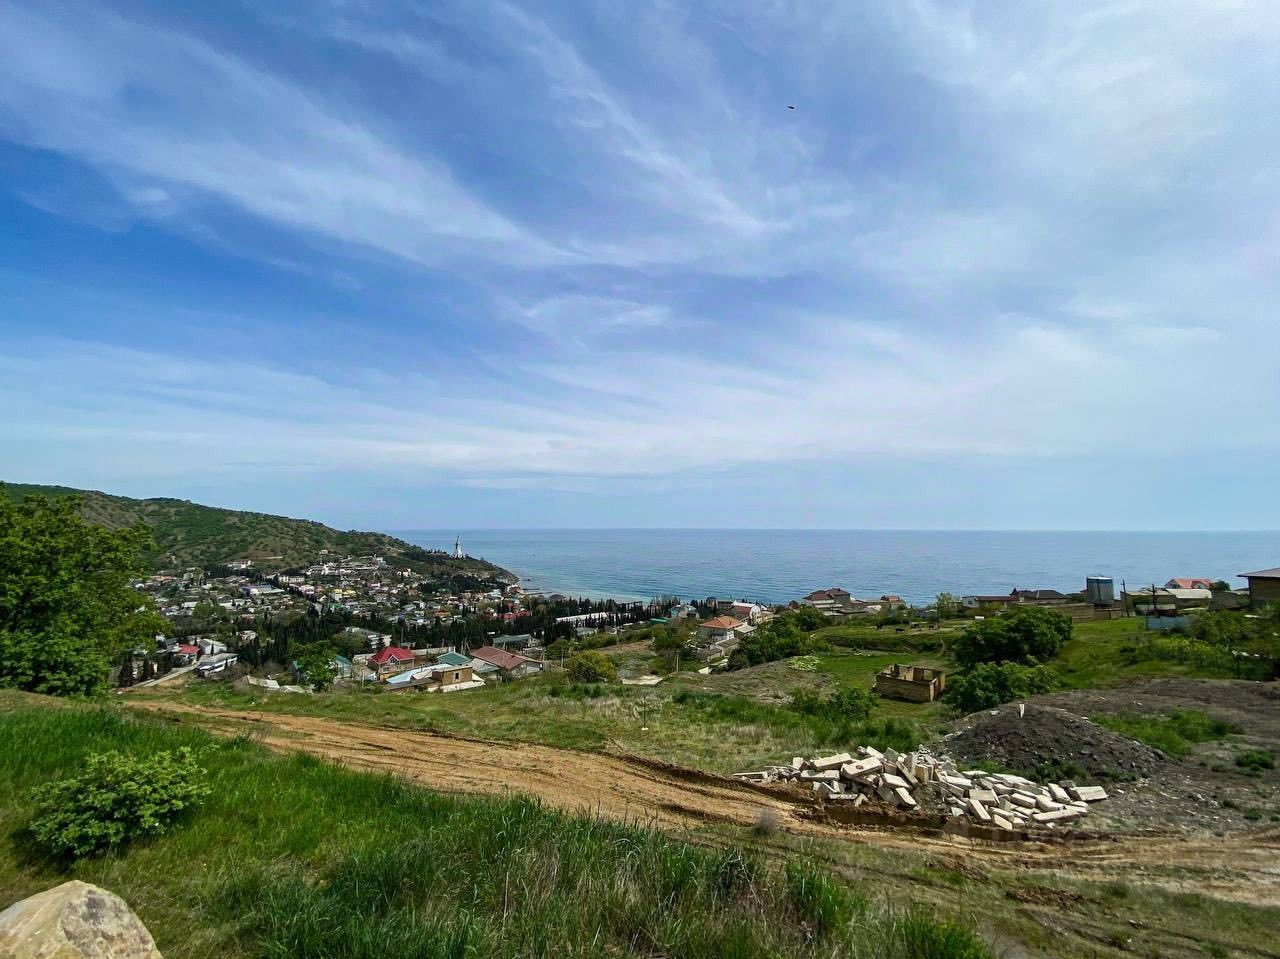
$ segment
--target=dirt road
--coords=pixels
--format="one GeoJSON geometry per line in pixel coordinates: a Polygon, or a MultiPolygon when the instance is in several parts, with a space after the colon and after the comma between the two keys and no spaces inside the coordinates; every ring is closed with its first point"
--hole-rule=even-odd
{"type": "Polygon", "coordinates": [[[749,827],[768,816],[779,830],[808,837],[858,842],[915,852],[965,856],[965,860],[1003,868],[1047,869],[1097,880],[1122,872],[1159,885],[1263,905],[1280,905],[1280,828],[1224,836],[1123,836],[1063,842],[991,842],[924,830],[843,825],[815,816],[815,806],[798,793],[755,787],[722,777],[630,757],[577,751],[533,744],[488,742],[313,717],[213,708],[169,701],[137,699],[130,706],[181,721],[196,721],[210,732],[232,735],[246,732],[276,751],[303,751],[361,769],[391,773],[439,791],[473,794],[526,794],[567,812],[594,814],[671,829],[718,823],[749,827]]]}
{"type": "Polygon", "coordinates": [[[725,778],[636,759],[531,744],[488,742],[303,716],[246,712],[138,699],[130,705],[163,714],[199,716],[202,725],[227,733],[251,732],[261,743],[275,750],[301,750],[362,769],[389,772],[440,791],[490,794],[526,794],[564,811],[597,813],[611,818],[654,823],[669,828],[704,822],[722,822],[751,826],[766,809],[796,832],[815,827],[802,818],[807,805],[725,778]]]}

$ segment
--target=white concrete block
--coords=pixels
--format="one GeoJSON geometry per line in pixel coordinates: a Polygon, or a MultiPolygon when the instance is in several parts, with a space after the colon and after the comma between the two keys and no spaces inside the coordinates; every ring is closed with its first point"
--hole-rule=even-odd
{"type": "Polygon", "coordinates": [[[852,761],[852,756],[848,753],[840,753],[834,755],[823,757],[818,757],[812,760],[811,764],[813,768],[820,771],[831,770],[837,770],[843,765],[852,761]]]}
{"type": "Polygon", "coordinates": [[[1032,820],[1039,823],[1050,823],[1074,819],[1083,815],[1079,810],[1062,808],[1058,810],[1042,812],[1038,812],[1032,815],[1032,820]]]}
{"type": "Polygon", "coordinates": [[[1077,799],[1092,803],[1108,798],[1106,791],[1102,786],[1079,786],[1070,790],[1073,796],[1077,799]]]}

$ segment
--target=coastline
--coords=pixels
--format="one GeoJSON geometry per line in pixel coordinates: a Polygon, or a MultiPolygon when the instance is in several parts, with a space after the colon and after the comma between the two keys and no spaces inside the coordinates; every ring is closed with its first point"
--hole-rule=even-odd
{"type": "MultiPolygon", "coordinates": [[[[1111,576],[1118,592],[1124,582],[1131,588],[1163,583],[1174,577],[1203,577],[1236,583],[1241,572],[1280,564],[1280,531],[1160,533],[828,530],[462,530],[463,552],[497,565],[520,577],[520,583],[545,594],[646,601],[654,596],[675,595],[685,600],[712,596],[778,604],[789,602],[815,589],[839,586],[864,599],[896,594],[917,605],[931,602],[939,593],[997,595],[1017,589],[1046,588],[1068,593],[1083,590],[1085,576],[1111,576]]],[[[392,534],[428,548],[451,548],[459,532],[452,530],[408,530],[392,534]]]]}

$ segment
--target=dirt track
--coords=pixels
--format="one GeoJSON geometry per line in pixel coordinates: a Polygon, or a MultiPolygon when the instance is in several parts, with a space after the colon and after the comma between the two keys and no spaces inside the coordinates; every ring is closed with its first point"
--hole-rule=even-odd
{"type": "Polygon", "coordinates": [[[1274,827],[1226,836],[1123,836],[1054,843],[1026,842],[993,843],[929,831],[843,825],[813,817],[814,806],[798,794],[749,786],[726,778],[629,757],[577,751],[533,744],[488,742],[310,717],[201,707],[180,703],[137,699],[130,705],[179,720],[196,720],[212,732],[231,735],[248,731],[265,746],[280,751],[300,750],[361,769],[391,773],[440,791],[475,794],[526,794],[570,813],[589,813],[671,829],[718,823],[749,827],[768,814],[782,831],[799,835],[929,853],[958,854],[971,861],[1008,868],[1047,869],[1097,880],[1121,873],[1160,885],[1258,904],[1280,906],[1280,830],[1274,827]]]}

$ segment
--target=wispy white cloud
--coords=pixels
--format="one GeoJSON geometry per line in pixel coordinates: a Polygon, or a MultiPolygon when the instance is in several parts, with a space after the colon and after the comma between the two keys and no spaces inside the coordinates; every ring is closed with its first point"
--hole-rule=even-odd
{"type": "Polygon", "coordinates": [[[123,194],[148,209],[152,197],[178,190],[194,201],[205,198],[231,203],[253,214],[332,240],[361,244],[421,262],[436,262],[462,252],[520,262],[549,262],[559,254],[461,185],[446,166],[429,155],[409,152],[290,81],[190,37],[86,8],[74,12],[7,5],[0,13],[0,122],[13,139],[82,158],[119,182],[123,194]]]}
{"type": "MultiPolygon", "coordinates": [[[[0,8],[0,135],[83,164],[115,186],[109,201],[26,190],[43,208],[122,231],[133,216],[235,250],[213,207],[246,233],[266,223],[286,241],[244,251],[297,277],[366,294],[342,320],[390,347],[302,361],[281,351],[186,350],[162,337],[126,348],[84,327],[57,348],[17,334],[0,341],[0,398],[9,408],[0,437],[98,461],[115,442],[136,452],[110,468],[140,475],[184,472],[193,461],[245,472],[337,467],[398,476],[427,473],[489,488],[583,488],[596,478],[665,482],[688,473],[792,462],[847,463],[859,458],[1073,458],[1135,450],[1128,424],[1160,422],[1194,409],[1197,424],[1180,441],[1191,454],[1274,446],[1248,420],[1280,415],[1280,367],[1267,350],[1280,283],[1280,119],[1256,107],[1280,64],[1280,24],[1263,1],[1138,0],[976,4],[897,0],[875,10],[844,3],[709,3],[689,11],[664,2],[531,8],[503,2],[409,6],[389,0],[317,15],[283,6],[271,15],[296,27],[239,50],[183,19],[15,3],[0,8]],[[315,44],[354,57],[331,76],[315,68],[315,44]],[[397,334],[431,351],[433,373],[395,345],[397,334]]],[[[176,315],[171,305],[141,303],[140,312],[176,315]]],[[[315,308],[294,322],[323,323],[315,308]]]]}

